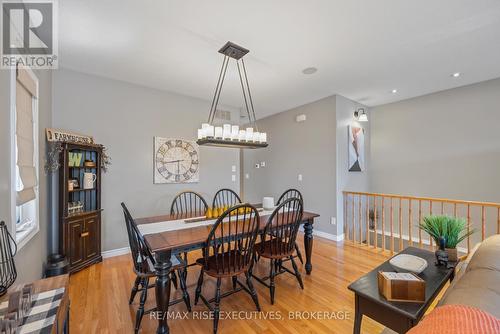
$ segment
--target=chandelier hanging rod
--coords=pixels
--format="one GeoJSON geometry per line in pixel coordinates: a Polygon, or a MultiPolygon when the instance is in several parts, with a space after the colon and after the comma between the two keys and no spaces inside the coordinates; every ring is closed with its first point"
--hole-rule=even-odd
{"type": "Polygon", "coordinates": [[[217,84],[210,110],[208,121],[209,124],[212,124],[215,114],[217,107],[225,76],[229,62],[229,56],[225,55],[219,75],[217,84]]]}

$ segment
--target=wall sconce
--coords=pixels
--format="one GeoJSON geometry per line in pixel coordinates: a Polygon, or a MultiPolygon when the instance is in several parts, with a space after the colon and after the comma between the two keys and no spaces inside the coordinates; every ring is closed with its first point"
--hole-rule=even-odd
{"type": "Polygon", "coordinates": [[[368,120],[368,118],[364,108],[360,108],[355,111],[354,112],[354,117],[357,121],[362,122],[367,122],[368,120]]]}

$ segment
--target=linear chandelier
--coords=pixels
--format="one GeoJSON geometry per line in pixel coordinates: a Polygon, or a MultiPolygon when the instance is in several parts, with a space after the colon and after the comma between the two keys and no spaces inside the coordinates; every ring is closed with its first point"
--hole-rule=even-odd
{"type": "Polygon", "coordinates": [[[243,58],[249,51],[249,50],[242,47],[231,42],[227,42],[219,51],[224,57],[217,84],[211,106],[207,123],[203,123],[200,129],[198,129],[198,138],[197,142],[199,145],[225,147],[242,148],[263,148],[268,146],[267,139],[267,133],[262,133],[258,130],[253,102],[250,90],[245,64],[243,58]],[[239,125],[225,124],[221,126],[215,126],[214,121],[221,92],[230,58],[235,59],[237,67],[247,113],[249,122],[247,127],[241,130],[239,125]]]}

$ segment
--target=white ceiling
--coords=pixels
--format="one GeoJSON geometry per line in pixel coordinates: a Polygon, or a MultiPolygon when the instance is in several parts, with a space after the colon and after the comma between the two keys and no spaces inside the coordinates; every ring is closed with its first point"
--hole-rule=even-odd
{"type": "MultiPolygon", "coordinates": [[[[135,0],[59,0],[60,62],[63,67],[210,100],[212,96],[223,57],[216,51],[227,41],[232,41],[251,50],[245,59],[258,118],[310,102],[337,93],[370,106],[382,104],[493,78],[500,77],[500,0],[424,0],[412,1],[390,0],[254,0],[250,1],[214,0],[139,1],[135,0]],[[302,75],[303,68],[316,66],[319,70],[313,75],[302,75]],[[449,75],[458,71],[464,73],[458,79],[449,75]],[[398,89],[398,94],[392,94],[391,89],[398,89]]],[[[244,106],[235,68],[231,66],[221,98],[222,103],[232,106],[244,106]]]]}

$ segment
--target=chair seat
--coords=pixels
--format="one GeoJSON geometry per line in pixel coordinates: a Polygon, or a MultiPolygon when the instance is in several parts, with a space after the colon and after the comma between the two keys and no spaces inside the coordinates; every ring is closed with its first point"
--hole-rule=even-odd
{"type": "MultiPolygon", "coordinates": [[[[135,267],[134,270],[138,276],[145,277],[151,277],[156,276],[154,265],[151,261],[151,260],[148,259],[144,266],[141,265],[140,260],[139,258],[138,261],[138,265],[142,268],[138,271],[135,267]]],[[[172,264],[171,271],[177,270],[186,266],[185,262],[179,255],[175,254],[176,255],[171,255],[171,262],[172,264]]]]}
{"type": "Polygon", "coordinates": [[[282,251],[287,248],[285,243],[278,239],[272,239],[274,240],[269,240],[255,244],[254,248],[258,255],[265,258],[279,259],[290,256],[293,252],[293,249],[288,251],[282,251]]]}
{"type": "Polygon", "coordinates": [[[205,258],[200,258],[196,260],[197,264],[204,267],[205,273],[213,277],[227,277],[237,275],[243,272],[248,268],[249,264],[242,267],[241,265],[244,261],[244,259],[240,252],[236,250],[231,250],[233,251],[226,252],[222,254],[218,254],[218,260],[216,260],[216,256],[212,256],[208,257],[208,263],[209,264],[205,265],[205,258]],[[224,263],[222,263],[222,258],[224,259],[224,263]]]}

